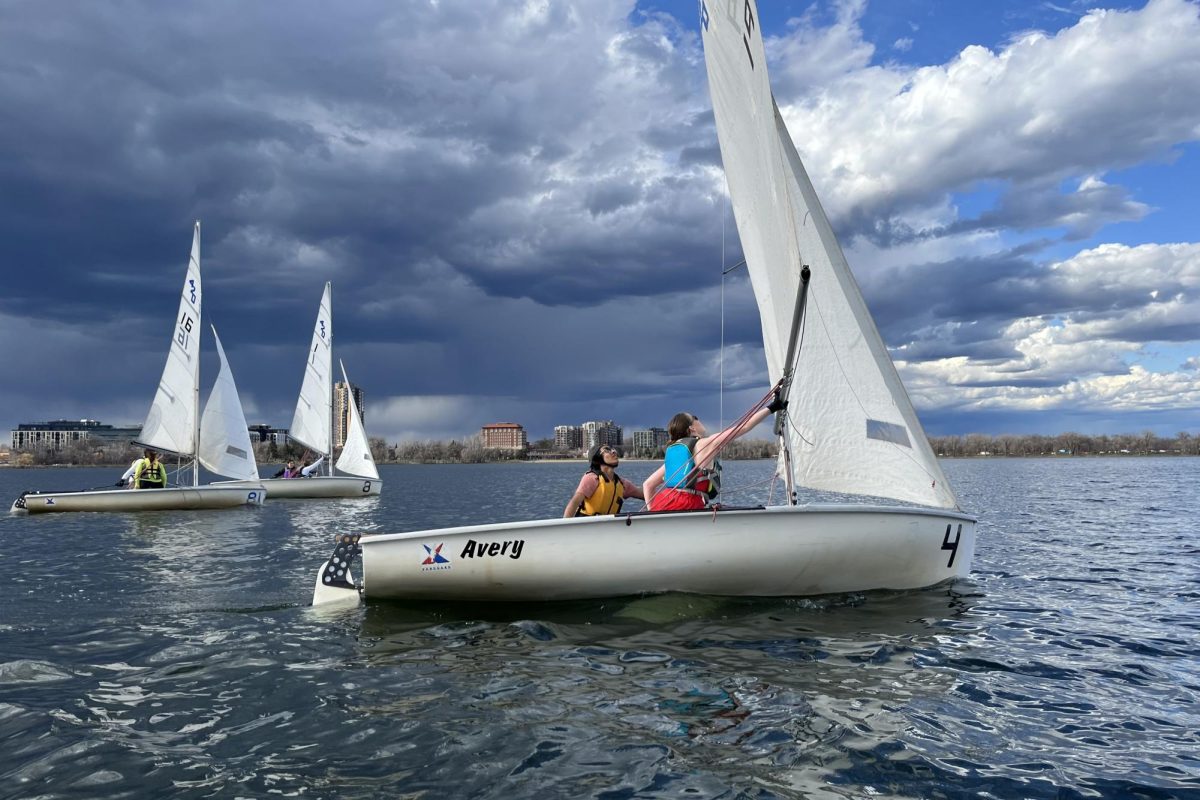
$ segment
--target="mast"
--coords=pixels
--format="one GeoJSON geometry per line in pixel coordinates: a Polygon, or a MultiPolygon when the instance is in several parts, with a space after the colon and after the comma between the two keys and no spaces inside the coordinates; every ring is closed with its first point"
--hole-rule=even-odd
{"type": "Polygon", "coordinates": [[[329,339],[330,367],[327,378],[329,402],[328,404],[329,412],[328,439],[326,445],[327,449],[325,475],[333,476],[334,430],[335,405],[334,388],[334,378],[332,368],[332,342],[333,338],[332,321],[332,295],[331,282],[327,281],[326,287],[329,293],[329,339]]]}
{"type": "MultiPolygon", "coordinates": [[[[199,471],[200,467],[199,458],[200,428],[200,358],[196,357],[193,367],[193,397],[194,421],[193,440],[195,449],[192,454],[193,460],[193,487],[199,486],[199,471]]],[[[196,245],[196,252],[197,270],[199,270],[200,262],[200,220],[196,220],[194,226],[196,245]]],[[[201,319],[201,314],[197,313],[197,337],[202,336],[201,319]]]]}
{"type": "MultiPolygon", "coordinates": [[[[786,402],[789,398],[794,376],[795,365],[800,332],[803,322],[811,271],[805,264],[800,271],[801,281],[798,289],[786,357],[784,364],[780,399],[786,402]]],[[[787,411],[786,407],[776,414],[774,433],[779,439],[784,458],[786,487],[790,505],[797,505],[792,464],[793,458],[787,433],[787,411]]]]}

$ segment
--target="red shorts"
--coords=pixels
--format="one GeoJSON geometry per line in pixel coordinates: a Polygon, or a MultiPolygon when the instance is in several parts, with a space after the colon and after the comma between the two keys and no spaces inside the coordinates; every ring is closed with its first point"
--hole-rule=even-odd
{"type": "Polygon", "coordinates": [[[668,488],[664,488],[654,495],[650,503],[650,510],[656,512],[702,509],[705,505],[704,499],[700,494],[668,488]]]}

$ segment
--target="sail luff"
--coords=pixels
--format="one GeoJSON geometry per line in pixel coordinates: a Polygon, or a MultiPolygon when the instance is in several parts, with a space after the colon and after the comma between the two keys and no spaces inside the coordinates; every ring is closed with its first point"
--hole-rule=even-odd
{"type": "Polygon", "coordinates": [[[325,390],[328,401],[327,428],[328,434],[327,449],[328,457],[325,461],[323,468],[325,475],[334,476],[334,466],[332,456],[334,452],[334,433],[336,429],[334,417],[334,377],[332,371],[332,347],[333,341],[332,318],[332,292],[331,281],[327,281],[325,289],[325,301],[328,312],[329,325],[328,340],[329,366],[325,383],[325,390]]]}
{"type": "Polygon", "coordinates": [[[193,241],[179,305],[174,321],[171,344],[157,390],[137,441],[158,451],[193,458],[197,450],[200,332],[202,293],[200,269],[200,223],[195,222],[193,241]]]}
{"type": "MultiPolygon", "coordinates": [[[[199,486],[199,460],[201,416],[200,411],[200,367],[199,348],[201,336],[200,326],[201,321],[198,315],[196,336],[197,342],[197,356],[193,361],[193,372],[192,377],[193,383],[192,404],[193,430],[193,440],[196,445],[196,456],[192,466],[192,472],[193,486],[199,486]]],[[[190,258],[190,263],[194,261],[198,274],[200,261],[200,235],[201,225],[200,220],[195,220],[194,227],[193,249],[190,258]]]]}
{"type": "Polygon", "coordinates": [[[719,141],[738,231],[759,310],[770,382],[775,383],[789,367],[787,349],[802,266],[810,266],[811,276],[787,419],[791,471],[797,485],[818,489],[883,497],[941,507],[956,507],[956,501],[939,467],[776,106],[770,88],[756,4],[751,0],[735,4],[701,5],[705,57],[719,141]]]}

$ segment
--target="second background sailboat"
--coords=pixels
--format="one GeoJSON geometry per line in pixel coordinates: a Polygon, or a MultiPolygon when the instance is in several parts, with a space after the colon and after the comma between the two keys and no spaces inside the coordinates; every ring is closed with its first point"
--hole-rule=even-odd
{"type": "Polygon", "coordinates": [[[382,482],[372,456],[361,418],[343,365],[341,369],[347,390],[346,417],[345,421],[346,433],[342,451],[335,464],[331,464],[333,452],[333,414],[331,284],[327,281],[320,303],[301,388],[290,430],[289,437],[325,460],[318,473],[306,478],[268,478],[261,481],[272,499],[287,498],[343,498],[375,496],[381,494],[382,482]],[[335,465],[345,475],[334,474],[335,465]]]}

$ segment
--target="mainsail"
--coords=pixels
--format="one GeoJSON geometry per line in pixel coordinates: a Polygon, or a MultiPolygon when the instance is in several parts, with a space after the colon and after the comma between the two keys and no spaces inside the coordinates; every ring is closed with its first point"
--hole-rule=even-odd
{"type": "Polygon", "coordinates": [[[944,476],[807,175],[770,91],[756,4],[751,0],[701,4],[701,22],[709,82],[720,146],[739,235],[759,309],[770,380],[776,383],[783,376],[803,265],[812,270],[785,429],[795,484],[815,489],[881,497],[945,508],[957,507],[955,496],[944,476]]]}
{"type": "Polygon", "coordinates": [[[194,234],[190,257],[168,356],[156,394],[138,439],[139,443],[159,451],[185,456],[194,456],[196,452],[199,374],[201,301],[200,250],[200,224],[197,220],[194,227],[194,234]]]}
{"type": "Polygon", "coordinates": [[[302,385],[288,436],[319,454],[328,456],[332,452],[331,441],[331,373],[332,367],[331,284],[326,282],[315,325],[302,385]]]}
{"type": "Polygon", "coordinates": [[[215,327],[212,328],[220,363],[219,374],[206,403],[201,422],[199,460],[206,469],[221,475],[238,480],[258,480],[259,476],[244,414],[233,376],[215,327]]]}
{"type": "Polygon", "coordinates": [[[370,450],[364,427],[356,404],[353,399],[353,393],[343,364],[339,361],[345,384],[349,395],[347,406],[348,423],[346,441],[336,464],[337,469],[356,476],[378,480],[379,475],[370,450]]]}

